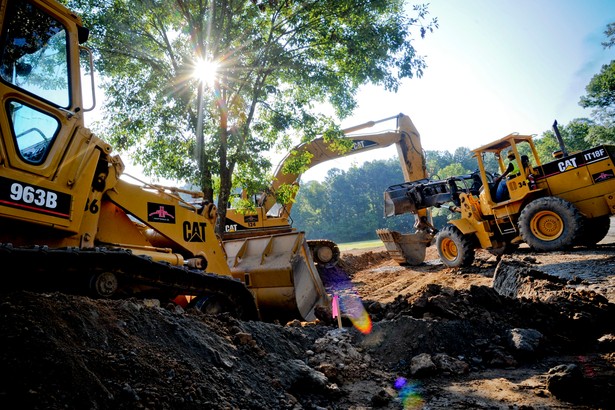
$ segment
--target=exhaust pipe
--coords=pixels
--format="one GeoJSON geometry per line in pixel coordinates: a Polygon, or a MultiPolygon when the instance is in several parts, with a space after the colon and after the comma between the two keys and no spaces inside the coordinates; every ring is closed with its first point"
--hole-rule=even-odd
{"type": "Polygon", "coordinates": [[[563,156],[568,156],[568,153],[565,147],[563,140],[559,131],[558,126],[557,120],[554,120],[553,127],[554,132],[559,144],[561,152],[562,152],[563,156]]]}

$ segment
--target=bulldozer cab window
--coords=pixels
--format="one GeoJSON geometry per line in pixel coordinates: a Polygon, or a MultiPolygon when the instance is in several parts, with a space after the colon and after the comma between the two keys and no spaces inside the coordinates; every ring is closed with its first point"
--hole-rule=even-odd
{"type": "Polygon", "coordinates": [[[9,101],[7,104],[7,110],[12,131],[16,144],[19,156],[26,162],[33,164],[40,164],[44,161],[51,146],[53,140],[60,128],[60,124],[57,119],[45,113],[15,101],[9,101]]]}
{"type": "Polygon", "coordinates": [[[0,77],[2,81],[48,101],[60,107],[68,108],[70,104],[68,63],[67,40],[66,31],[62,24],[44,13],[32,4],[20,1],[13,1],[8,3],[6,16],[0,41],[0,77]]]}

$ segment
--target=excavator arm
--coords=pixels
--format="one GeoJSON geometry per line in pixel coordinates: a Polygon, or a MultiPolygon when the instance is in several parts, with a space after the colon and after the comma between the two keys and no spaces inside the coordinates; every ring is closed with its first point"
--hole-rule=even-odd
{"type": "MultiPolygon", "coordinates": [[[[395,116],[375,121],[370,121],[363,124],[344,129],[345,138],[352,141],[353,145],[349,151],[341,152],[334,149],[321,137],[299,145],[289,152],[277,167],[273,181],[268,194],[266,194],[262,204],[267,212],[275,205],[275,196],[271,194],[276,191],[281,185],[298,183],[301,174],[297,173],[287,172],[286,167],[287,162],[294,156],[306,152],[310,154],[311,160],[308,166],[304,171],[327,161],[386,147],[396,144],[401,167],[406,181],[418,180],[426,177],[426,167],[418,132],[408,115],[400,114],[395,116]],[[397,129],[392,131],[385,131],[381,133],[365,134],[353,134],[353,133],[393,119],[397,119],[397,129]]],[[[289,214],[293,202],[283,205],[289,214]]]]}
{"type": "Polygon", "coordinates": [[[296,156],[307,152],[311,158],[310,162],[303,172],[324,162],[372,150],[389,147],[395,143],[405,181],[412,181],[427,178],[426,166],[419,134],[411,120],[407,115],[399,114],[394,116],[375,121],[371,121],[342,130],[346,139],[352,141],[352,147],[349,151],[341,152],[333,148],[323,137],[317,138],[309,142],[298,145],[287,154],[277,167],[272,183],[268,190],[260,194],[255,211],[243,212],[237,209],[230,208],[227,212],[227,224],[225,228],[224,238],[235,238],[250,235],[259,230],[270,233],[285,232],[291,230],[290,214],[295,197],[283,204],[277,203],[275,193],[281,186],[298,184],[302,173],[289,172],[286,165],[296,156]],[[378,133],[364,134],[356,134],[356,132],[372,127],[379,123],[397,119],[397,129],[378,133]]]}
{"type": "MultiPolygon", "coordinates": [[[[419,134],[409,116],[402,114],[375,121],[371,121],[342,130],[346,139],[352,141],[352,148],[347,151],[338,151],[321,137],[299,145],[289,152],[276,169],[275,176],[269,189],[259,195],[255,210],[247,212],[231,208],[227,210],[225,232],[222,237],[227,240],[259,235],[270,235],[295,232],[291,225],[290,214],[294,200],[294,196],[284,204],[277,203],[275,192],[284,185],[298,185],[302,173],[289,171],[288,165],[297,155],[308,154],[310,161],[307,167],[302,172],[324,162],[360,153],[395,145],[405,181],[421,180],[427,178],[426,166],[419,134]],[[389,120],[397,120],[396,129],[375,133],[357,133],[389,120]]],[[[308,241],[314,261],[322,265],[335,262],[339,256],[339,249],[334,242],[324,239],[312,239],[308,241]]],[[[427,211],[422,210],[417,220],[422,228],[427,219],[427,211]]]]}

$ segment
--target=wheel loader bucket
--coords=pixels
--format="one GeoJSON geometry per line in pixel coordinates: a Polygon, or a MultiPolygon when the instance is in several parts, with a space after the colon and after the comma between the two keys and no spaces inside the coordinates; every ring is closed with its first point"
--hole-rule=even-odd
{"type": "Polygon", "coordinates": [[[421,231],[416,233],[408,234],[402,234],[396,231],[391,231],[387,229],[380,229],[376,232],[384,244],[391,258],[400,264],[418,265],[424,262],[427,247],[432,243],[434,236],[426,232],[421,231]]]}
{"type": "Polygon", "coordinates": [[[329,299],[313,260],[303,231],[290,233],[238,239],[224,242],[228,264],[234,277],[243,281],[255,297],[261,318],[266,321],[276,319],[285,321],[296,319],[312,321],[317,318],[315,312],[319,306],[329,308],[329,299]]]}

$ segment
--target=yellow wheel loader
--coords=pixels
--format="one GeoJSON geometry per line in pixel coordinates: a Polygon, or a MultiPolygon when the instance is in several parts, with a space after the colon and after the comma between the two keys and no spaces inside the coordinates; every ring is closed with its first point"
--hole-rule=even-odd
{"type": "Polygon", "coordinates": [[[577,153],[567,154],[555,122],[554,126],[561,148],[555,160],[541,165],[532,136],[512,134],[472,151],[478,162],[478,171],[470,175],[458,176],[442,180],[419,181],[391,186],[385,193],[385,210],[388,216],[449,204],[449,209],[460,216],[448,221],[447,225],[436,234],[436,245],[440,258],[444,264],[450,267],[468,266],[473,262],[475,249],[485,249],[495,254],[512,251],[523,242],[538,251],[562,250],[575,245],[594,245],[606,236],[609,229],[610,215],[615,214],[615,146],[602,145],[577,153]],[[503,158],[508,158],[520,165],[507,167],[503,158]],[[488,163],[497,163],[497,170],[487,170],[488,163]],[[503,197],[498,199],[498,183],[503,197]]]}
{"type": "MultiPolygon", "coordinates": [[[[112,154],[112,148],[84,126],[84,113],[94,106],[83,102],[81,71],[92,72],[92,55],[82,44],[87,40],[88,31],[77,16],[53,0],[0,0],[0,263],[3,267],[3,286],[39,287],[43,289],[67,289],[101,297],[145,296],[174,301],[209,312],[229,311],[244,319],[283,320],[293,319],[314,320],[318,311],[329,306],[329,300],[302,232],[289,237],[284,233],[223,243],[214,231],[216,208],[212,205],[182,199],[177,190],[126,179],[122,159],[112,154]]],[[[192,193],[193,198],[203,197],[200,193],[192,193]]]]}
{"type": "MultiPolygon", "coordinates": [[[[306,153],[311,157],[308,169],[327,161],[376,149],[384,148],[395,144],[405,179],[414,180],[426,177],[426,167],[418,133],[410,118],[406,115],[401,114],[391,117],[354,126],[343,130],[346,139],[353,142],[352,148],[346,152],[337,151],[321,137],[294,147],[278,165],[271,187],[255,198],[255,210],[247,211],[231,208],[227,209],[225,232],[222,236],[225,240],[277,233],[290,234],[297,231],[292,226],[291,211],[294,201],[294,196],[284,204],[277,202],[275,192],[283,185],[298,185],[301,174],[287,170],[286,164],[293,156],[306,153]],[[352,134],[383,122],[396,119],[397,124],[396,129],[377,133],[365,134],[352,134]]],[[[336,262],[340,253],[339,249],[333,241],[322,239],[317,240],[308,240],[313,259],[316,263],[324,265],[336,262]]],[[[422,233],[417,235],[408,235],[411,239],[423,244],[426,236],[422,233]]],[[[425,245],[419,245],[418,249],[424,253],[425,245]]],[[[380,235],[387,235],[383,229],[380,235]]]]}

